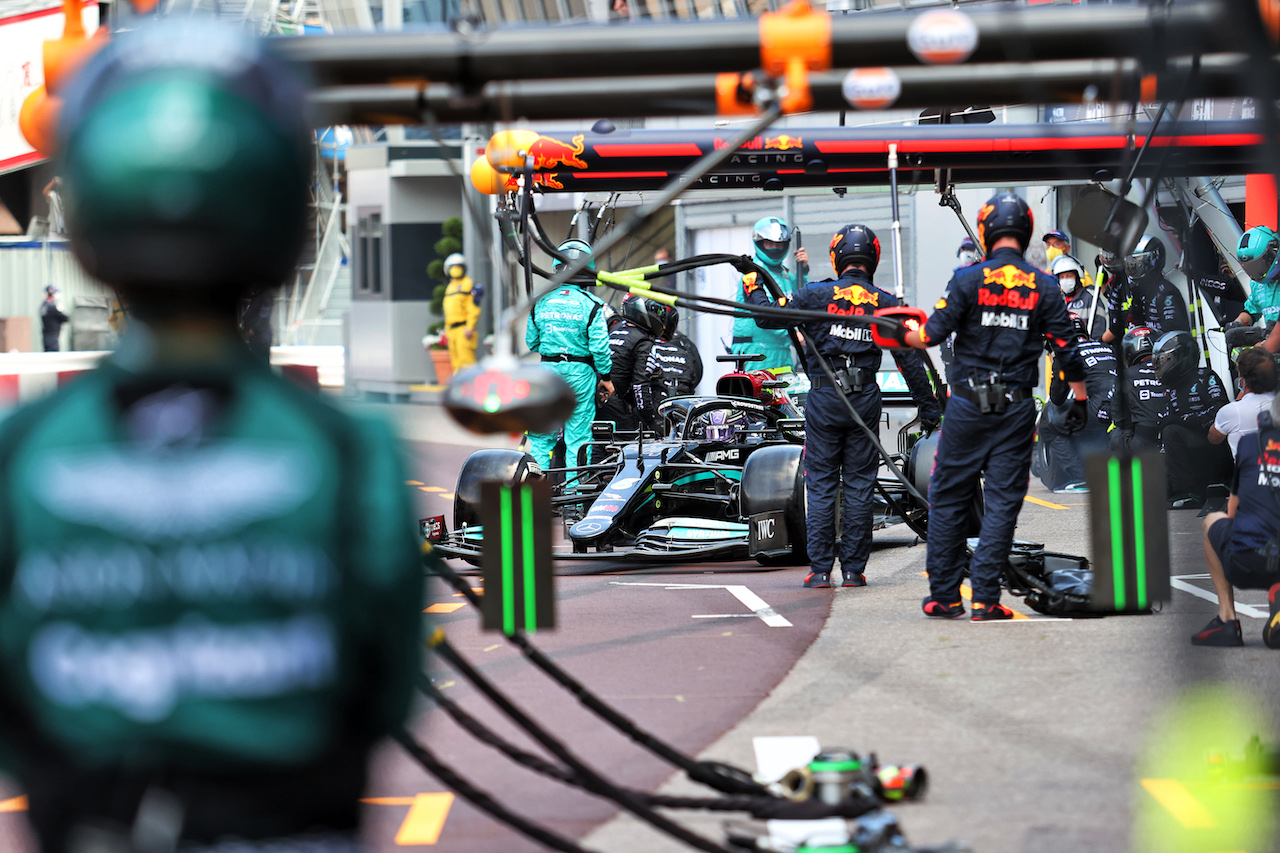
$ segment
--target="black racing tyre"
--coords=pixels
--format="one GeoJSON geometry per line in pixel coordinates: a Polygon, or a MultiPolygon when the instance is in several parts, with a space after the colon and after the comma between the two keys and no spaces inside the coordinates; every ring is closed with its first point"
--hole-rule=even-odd
{"type": "Polygon", "coordinates": [[[803,448],[797,445],[779,445],[759,449],[749,456],[743,468],[739,494],[742,517],[747,518],[756,513],[783,511],[790,548],[789,554],[769,556],[759,554],[754,558],[763,566],[803,565],[808,563],[806,531],[805,502],[802,456],[803,448]]]}
{"type": "MultiPolygon", "coordinates": [[[[940,436],[936,434],[920,439],[910,450],[905,473],[914,486],[926,499],[929,495],[929,485],[940,436]]],[[[979,535],[985,507],[981,485],[976,492],[967,518],[966,537],[975,537],[979,535]]],[[[912,499],[912,506],[918,506],[918,502],[912,499]]]]}
{"type": "Polygon", "coordinates": [[[531,456],[521,451],[506,449],[488,449],[475,452],[468,457],[459,475],[455,495],[453,519],[455,531],[465,525],[476,525],[480,523],[481,483],[488,480],[496,480],[514,485],[542,475],[542,470],[531,456]]]}

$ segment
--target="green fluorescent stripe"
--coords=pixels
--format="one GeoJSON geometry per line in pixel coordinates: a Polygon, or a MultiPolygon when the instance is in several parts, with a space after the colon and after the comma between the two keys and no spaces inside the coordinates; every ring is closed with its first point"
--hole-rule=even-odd
{"type": "Polygon", "coordinates": [[[1118,459],[1113,458],[1108,461],[1108,475],[1110,499],[1112,566],[1115,604],[1116,610],[1124,610],[1126,602],[1124,576],[1124,536],[1121,507],[1121,491],[1118,459]]]}
{"type": "Polygon", "coordinates": [[[512,505],[513,501],[512,489],[504,487],[500,489],[499,497],[501,510],[503,604],[503,629],[505,634],[512,635],[515,631],[515,609],[514,570],[512,505]]]}
{"type": "Polygon", "coordinates": [[[523,536],[522,541],[523,573],[523,586],[525,617],[525,630],[531,634],[536,633],[537,615],[536,607],[535,562],[532,493],[532,486],[525,485],[521,487],[523,536]]]}
{"type": "Polygon", "coordinates": [[[1145,518],[1143,500],[1143,484],[1141,464],[1139,459],[1135,457],[1132,461],[1132,480],[1134,495],[1134,515],[1135,547],[1137,582],[1137,606],[1144,609],[1147,605],[1146,578],[1145,526],[1145,518]]]}

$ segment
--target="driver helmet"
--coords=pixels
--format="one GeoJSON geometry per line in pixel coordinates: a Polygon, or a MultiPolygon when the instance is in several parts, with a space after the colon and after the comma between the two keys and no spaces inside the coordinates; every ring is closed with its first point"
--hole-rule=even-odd
{"type": "Polygon", "coordinates": [[[774,215],[757,220],[753,229],[752,238],[758,252],[775,262],[779,262],[785,258],[790,248],[791,230],[785,221],[774,215]]]}
{"type": "Polygon", "coordinates": [[[742,414],[729,409],[719,409],[708,413],[705,429],[705,438],[710,441],[732,442],[736,440],[738,432],[738,426],[742,420],[742,414]]]}
{"type": "Polygon", "coordinates": [[[1076,293],[1081,287],[1083,283],[1085,272],[1078,260],[1069,254],[1060,254],[1051,262],[1050,271],[1058,280],[1061,289],[1064,294],[1069,295],[1076,293]]]}

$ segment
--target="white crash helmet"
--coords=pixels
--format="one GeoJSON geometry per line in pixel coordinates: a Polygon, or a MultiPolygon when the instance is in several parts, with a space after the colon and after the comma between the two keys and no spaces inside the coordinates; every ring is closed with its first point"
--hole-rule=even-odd
{"type": "Polygon", "coordinates": [[[1050,266],[1050,273],[1058,278],[1060,286],[1063,292],[1069,294],[1074,292],[1083,286],[1085,272],[1083,267],[1077,259],[1070,255],[1064,254],[1054,259],[1050,266]],[[1068,273],[1075,273],[1075,285],[1069,286],[1061,277],[1068,273]]]}

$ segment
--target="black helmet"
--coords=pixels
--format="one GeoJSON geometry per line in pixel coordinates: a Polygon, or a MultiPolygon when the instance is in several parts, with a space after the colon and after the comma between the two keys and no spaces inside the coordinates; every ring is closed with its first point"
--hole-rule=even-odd
{"type": "Polygon", "coordinates": [[[1124,273],[1125,269],[1124,261],[1124,257],[1104,249],[1100,249],[1097,257],[1098,263],[1113,276],[1124,273]]]}
{"type": "Polygon", "coordinates": [[[283,283],[293,272],[306,234],[311,181],[311,130],[303,112],[306,90],[292,69],[271,53],[270,43],[210,20],[169,18],[120,35],[89,60],[69,86],[59,124],[61,164],[68,230],[76,256],[92,276],[127,293],[133,310],[163,305],[232,304],[243,293],[283,283]]]}
{"type": "Polygon", "coordinates": [[[1011,192],[1007,192],[992,197],[980,208],[977,219],[977,233],[984,252],[989,254],[992,246],[1000,236],[1013,236],[1017,238],[1021,250],[1025,251],[1029,244],[1034,227],[1034,220],[1030,208],[1022,198],[1011,192]]]}
{"type": "Polygon", "coordinates": [[[780,261],[785,258],[790,248],[791,230],[783,220],[775,216],[770,216],[758,220],[753,227],[753,241],[758,250],[767,257],[775,261],[780,261]]]}
{"type": "Polygon", "coordinates": [[[1199,363],[1199,354],[1193,337],[1189,332],[1179,330],[1166,333],[1156,341],[1153,348],[1152,363],[1157,375],[1162,381],[1179,380],[1191,374],[1199,363]]]}
{"type": "Polygon", "coordinates": [[[657,330],[652,327],[652,319],[646,307],[651,302],[640,295],[628,294],[622,301],[619,313],[630,322],[648,334],[655,334],[657,330]]]}
{"type": "Polygon", "coordinates": [[[876,235],[869,227],[859,224],[850,224],[842,228],[833,235],[830,246],[830,260],[838,277],[845,267],[854,262],[862,263],[867,266],[869,274],[875,274],[880,258],[880,244],[876,235]]]}
{"type": "Polygon", "coordinates": [[[653,329],[652,334],[664,340],[670,340],[678,329],[679,313],[675,307],[651,300],[645,299],[646,306],[653,329]]]}
{"type": "Polygon", "coordinates": [[[1130,254],[1125,257],[1125,269],[1129,279],[1141,279],[1153,274],[1159,275],[1163,273],[1165,261],[1165,250],[1162,241],[1157,237],[1150,235],[1144,235],[1130,254]]]}
{"type": "Polygon", "coordinates": [[[1122,352],[1126,366],[1143,361],[1151,357],[1154,349],[1152,339],[1154,335],[1154,330],[1146,326],[1136,326],[1124,334],[1122,341],[1122,352]]]}

